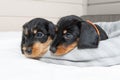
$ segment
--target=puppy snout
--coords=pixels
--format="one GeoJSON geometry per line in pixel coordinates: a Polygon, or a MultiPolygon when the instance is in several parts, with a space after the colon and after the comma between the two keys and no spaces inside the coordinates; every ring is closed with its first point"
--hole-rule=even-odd
{"type": "Polygon", "coordinates": [[[56,51],[56,48],[54,47],[50,47],[50,51],[53,53],[57,52],[56,51]]]}
{"type": "Polygon", "coordinates": [[[32,54],[32,48],[29,48],[26,50],[27,54],[30,54],[28,55],[32,54]]]}

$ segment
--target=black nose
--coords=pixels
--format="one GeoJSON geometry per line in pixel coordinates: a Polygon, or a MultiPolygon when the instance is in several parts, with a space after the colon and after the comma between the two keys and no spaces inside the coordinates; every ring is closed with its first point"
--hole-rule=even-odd
{"type": "Polygon", "coordinates": [[[56,48],[54,47],[50,47],[50,51],[53,53],[57,52],[56,51],[56,48]]]}
{"type": "Polygon", "coordinates": [[[30,48],[29,48],[26,50],[27,54],[30,54],[28,55],[32,54],[32,49],[30,48]]]}

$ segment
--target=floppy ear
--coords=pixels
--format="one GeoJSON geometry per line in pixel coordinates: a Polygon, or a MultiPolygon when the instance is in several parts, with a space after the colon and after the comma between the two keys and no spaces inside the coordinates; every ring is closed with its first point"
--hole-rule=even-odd
{"type": "Polygon", "coordinates": [[[55,26],[52,22],[49,22],[48,27],[48,31],[50,35],[51,38],[53,39],[55,35],[55,29],[56,31],[55,26]]]}
{"type": "Polygon", "coordinates": [[[79,49],[94,48],[97,48],[99,43],[99,36],[96,31],[94,27],[90,24],[89,23],[84,21],[83,23],[82,21],[80,26],[79,24],[80,29],[80,33],[79,37],[78,46],[79,49]]]}

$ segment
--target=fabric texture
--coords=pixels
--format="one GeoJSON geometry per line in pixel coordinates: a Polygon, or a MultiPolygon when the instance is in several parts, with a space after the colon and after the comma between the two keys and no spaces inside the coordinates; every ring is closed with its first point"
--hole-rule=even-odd
{"type": "Polygon", "coordinates": [[[67,54],[63,56],[57,56],[51,55],[53,54],[49,51],[39,60],[46,62],[58,64],[68,65],[79,66],[109,66],[116,65],[120,64],[120,21],[115,21],[117,22],[99,22],[95,24],[97,24],[102,27],[102,28],[107,34],[109,38],[109,39],[102,41],[100,41],[99,47],[94,49],[78,49],[76,48],[67,54]]]}

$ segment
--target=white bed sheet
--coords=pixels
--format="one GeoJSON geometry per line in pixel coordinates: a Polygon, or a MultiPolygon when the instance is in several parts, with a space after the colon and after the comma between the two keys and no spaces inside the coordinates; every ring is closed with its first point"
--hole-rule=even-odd
{"type": "Polygon", "coordinates": [[[25,58],[21,53],[20,48],[21,36],[21,32],[0,32],[0,80],[119,80],[120,78],[120,65],[118,65],[110,67],[81,67],[69,66],[59,65],[48,63],[43,62],[31,59],[25,58]]]}

